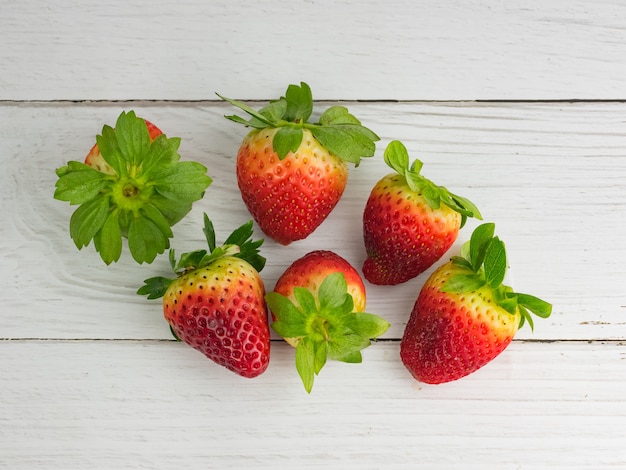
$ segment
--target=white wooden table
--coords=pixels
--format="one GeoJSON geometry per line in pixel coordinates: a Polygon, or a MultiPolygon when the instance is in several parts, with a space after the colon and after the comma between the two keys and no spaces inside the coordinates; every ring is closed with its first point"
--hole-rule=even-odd
{"type": "MultiPolygon", "coordinates": [[[[520,2],[391,0],[307,1],[180,0],[176,2],[0,0],[0,447],[0,469],[166,468],[508,469],[626,469],[626,213],[626,2],[549,0],[520,2]],[[513,286],[554,303],[552,317],[520,332],[510,347],[495,361],[469,377],[447,385],[427,386],[412,379],[399,360],[399,339],[420,286],[430,271],[400,287],[368,287],[368,310],[393,322],[383,339],[364,351],[363,365],[327,364],[310,395],[305,393],[293,366],[293,349],[275,338],[269,370],[256,380],[241,379],[171,338],[158,302],[149,302],[134,293],[144,278],[168,272],[167,257],[139,267],[127,257],[107,268],[90,247],[78,252],[67,234],[71,207],[52,198],[57,167],[85,156],[104,124],[113,124],[120,111],[132,109],[182,141],[182,157],[205,163],[215,182],[175,231],[173,246],[178,250],[196,249],[201,241],[201,214],[207,212],[222,235],[250,219],[236,189],[233,160],[245,131],[222,117],[234,110],[213,93],[261,103],[281,95],[289,83],[309,82],[320,107],[342,100],[361,121],[381,136],[376,157],[351,172],[345,196],[327,221],[311,237],[286,248],[267,241],[262,250],[269,261],[263,275],[268,288],[295,258],[317,248],[332,249],[359,267],[364,259],[360,215],[371,186],[387,172],[381,151],[392,138],[401,140],[425,162],[425,175],[474,201],[508,245],[513,286]]],[[[471,222],[451,251],[451,255],[471,233],[471,222]]]]}

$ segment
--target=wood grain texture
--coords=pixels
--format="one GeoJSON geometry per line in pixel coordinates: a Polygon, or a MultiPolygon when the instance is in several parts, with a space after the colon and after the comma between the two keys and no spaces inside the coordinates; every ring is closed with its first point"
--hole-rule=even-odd
{"type": "MultiPolygon", "coordinates": [[[[344,197],[326,222],[310,237],[287,248],[268,240],[262,249],[268,260],[263,276],[268,290],[291,261],[314,249],[334,250],[360,269],[365,256],[362,240],[361,214],[370,189],[378,179],[389,172],[381,157],[386,142],[396,138],[405,142],[412,156],[424,160],[424,175],[475,201],[486,219],[495,222],[500,236],[508,245],[512,283],[517,291],[535,294],[555,304],[552,318],[538,323],[534,333],[527,329],[519,331],[519,338],[550,339],[626,339],[625,308],[626,249],[622,241],[626,168],[625,105],[620,103],[518,104],[348,103],[351,110],[382,137],[375,157],[352,169],[344,197]]],[[[160,126],[169,135],[182,137],[182,157],[206,163],[214,182],[189,216],[175,227],[173,246],[178,252],[197,249],[205,244],[201,228],[203,211],[212,217],[222,241],[231,230],[250,219],[238,193],[234,170],[235,153],[246,130],[221,117],[232,109],[220,103],[9,104],[0,105],[0,118],[5,124],[0,130],[0,202],[4,221],[0,226],[0,253],[3,265],[0,274],[5,315],[0,334],[4,338],[170,338],[158,304],[134,295],[144,278],[168,274],[169,264],[164,256],[151,265],[136,265],[126,256],[117,264],[106,268],[91,246],[78,252],[68,236],[68,223],[73,207],[52,198],[56,177],[54,169],[73,159],[82,159],[105,123],[113,124],[121,109],[131,107],[160,126]]],[[[385,338],[400,338],[413,303],[430,270],[402,286],[368,286],[368,311],[386,317],[393,324],[385,338]]],[[[455,255],[477,222],[470,221],[449,253],[455,255]]]]}
{"type": "Polygon", "coordinates": [[[626,346],[618,343],[514,343],[499,359],[468,378],[447,385],[431,386],[417,384],[400,363],[398,343],[378,343],[364,351],[363,365],[329,363],[319,376],[311,395],[305,394],[293,366],[293,349],[283,343],[274,344],[270,369],[257,379],[243,379],[210,362],[183,344],[167,341],[0,341],[0,375],[3,379],[0,396],[0,467],[23,469],[97,469],[152,468],[269,469],[281,465],[297,468],[392,469],[612,469],[626,467],[623,436],[626,431],[625,373],[626,346]]]}
{"type": "Polygon", "coordinates": [[[283,92],[288,83],[308,81],[318,99],[465,100],[482,99],[626,99],[626,29],[622,20],[626,15],[626,3],[615,0],[586,1],[578,0],[527,1],[522,3],[479,1],[352,0],[341,2],[301,0],[256,4],[240,0],[182,0],[175,2],[108,1],[76,0],[57,2],[0,0],[0,60],[5,71],[0,77],[0,100],[115,100],[140,99],[199,100],[215,98],[214,92],[241,99],[270,99],[283,92]]]}

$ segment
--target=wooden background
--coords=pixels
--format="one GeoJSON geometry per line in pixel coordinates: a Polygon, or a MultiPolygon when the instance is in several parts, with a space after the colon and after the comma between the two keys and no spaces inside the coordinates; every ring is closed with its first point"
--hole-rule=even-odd
{"type": "MultiPolygon", "coordinates": [[[[626,468],[626,249],[623,243],[626,209],[626,3],[615,1],[526,1],[522,2],[393,0],[264,2],[182,0],[177,2],[0,0],[0,316],[0,469],[232,468],[445,469],[626,468]],[[276,338],[268,371],[256,380],[241,379],[172,339],[158,304],[134,295],[144,278],[168,272],[166,257],[140,267],[127,257],[107,268],[90,246],[78,252],[67,234],[71,207],[52,198],[57,166],[84,158],[104,124],[113,124],[120,111],[133,109],[170,135],[182,137],[182,158],[203,162],[214,182],[188,217],[174,228],[176,251],[195,249],[202,243],[202,212],[209,213],[222,237],[250,218],[240,198],[234,174],[235,153],[246,130],[222,118],[234,109],[216,99],[215,92],[259,105],[282,94],[289,83],[310,83],[318,111],[340,101],[381,137],[376,156],[351,171],[345,196],[330,217],[311,237],[286,248],[267,241],[262,250],[269,262],[262,274],[269,289],[291,261],[313,249],[332,249],[360,268],[364,258],[360,218],[370,188],[387,172],[381,154],[388,141],[399,138],[424,164],[424,175],[473,200],[508,246],[513,287],[553,302],[553,316],[519,332],[514,342],[496,361],[469,377],[448,385],[430,386],[414,381],[399,361],[399,339],[419,289],[430,271],[401,287],[368,286],[368,311],[386,317],[393,325],[381,340],[365,351],[363,365],[327,364],[308,397],[293,367],[293,349],[276,338]]],[[[476,223],[470,221],[449,253],[454,254],[476,223]]]]}

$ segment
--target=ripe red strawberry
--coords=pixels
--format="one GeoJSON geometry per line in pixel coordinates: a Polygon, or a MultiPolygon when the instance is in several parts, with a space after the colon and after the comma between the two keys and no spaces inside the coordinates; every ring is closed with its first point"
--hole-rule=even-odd
{"type": "Polygon", "coordinates": [[[252,119],[246,120],[238,116],[225,116],[230,120],[254,128],[244,139],[238,153],[236,167],[238,185],[244,203],[263,232],[274,240],[285,245],[307,237],[324,221],[339,201],[345,189],[348,177],[347,161],[359,165],[361,157],[373,156],[378,137],[342,106],[332,106],[321,115],[318,123],[307,123],[313,109],[311,90],[307,84],[301,82],[301,86],[289,85],[285,95],[257,112],[243,103],[219,96],[249,114],[252,119]]]}
{"type": "Polygon", "coordinates": [[[453,244],[467,217],[481,218],[480,212],[472,202],[450,192],[445,188],[437,185],[420,175],[422,162],[416,159],[409,169],[409,153],[400,141],[392,141],[385,151],[384,157],[387,165],[397,171],[382,178],[372,189],[363,214],[363,228],[364,240],[367,256],[363,266],[363,274],[370,283],[381,285],[391,285],[403,283],[417,276],[430,267],[444,255],[453,244]]]}
{"type": "Polygon", "coordinates": [[[178,275],[177,279],[154,278],[148,279],[138,293],[151,299],[163,296],[163,309],[165,318],[175,336],[217,363],[242,376],[250,378],[258,376],[268,368],[270,356],[270,336],[266,305],[264,299],[264,284],[259,274],[266,260],[257,253],[262,241],[251,242],[252,221],[236,230],[221,247],[216,247],[213,225],[205,214],[205,232],[210,251],[202,250],[184,254],[176,264],[170,251],[172,267],[178,275]]]}
{"type": "MultiPolygon", "coordinates": [[[[97,143],[93,145],[86,157],[84,163],[92,167],[101,172],[112,175],[116,173],[111,166],[107,163],[101,153],[97,143]]],[[[144,119],[146,125],[149,133],[150,141],[152,141],[158,136],[162,134],[162,131],[156,126],[149,121],[144,119]]]]}
{"type": "Polygon", "coordinates": [[[272,328],[290,344],[296,348],[296,367],[306,390],[310,393],[313,386],[314,376],[318,375],[328,358],[350,363],[362,362],[361,350],[371,344],[371,340],[383,334],[391,324],[376,315],[363,312],[366,302],[365,286],[356,269],[345,259],[330,251],[319,250],[312,252],[293,262],[279,278],[273,291],[265,296],[274,320],[272,328]]]}
{"type": "Polygon", "coordinates": [[[493,236],[495,224],[483,224],[474,231],[470,243],[464,247],[463,257],[454,257],[435,271],[425,283],[415,303],[401,341],[400,354],[402,362],[416,379],[426,383],[437,384],[456,380],[474,372],[494,359],[509,345],[518,329],[527,321],[533,327],[531,312],[543,318],[549,317],[552,308],[549,303],[528,294],[515,293],[511,288],[502,284],[507,266],[506,254],[503,242],[493,236]]]}

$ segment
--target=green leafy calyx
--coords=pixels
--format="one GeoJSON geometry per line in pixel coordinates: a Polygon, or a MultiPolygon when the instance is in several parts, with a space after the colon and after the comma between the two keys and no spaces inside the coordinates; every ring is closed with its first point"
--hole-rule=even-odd
{"type": "Polygon", "coordinates": [[[420,174],[423,164],[419,159],[415,159],[413,163],[409,166],[409,155],[407,149],[400,141],[395,140],[389,143],[384,153],[384,159],[387,165],[405,178],[407,184],[412,191],[421,194],[431,208],[436,210],[440,208],[442,203],[462,215],[461,227],[463,227],[468,217],[473,217],[482,221],[482,217],[477,207],[468,199],[452,193],[446,188],[442,186],[438,186],[420,174]]]}
{"type": "Polygon", "coordinates": [[[278,128],[273,138],[273,147],[280,159],[284,159],[290,152],[296,152],[302,143],[304,129],[308,129],[319,143],[335,156],[358,166],[362,157],[372,157],[375,152],[375,142],[380,139],[374,132],[361,125],[360,121],[343,106],[332,106],[324,111],[316,123],[309,122],[313,109],[313,101],[310,87],[302,81],[300,85],[289,85],[284,96],[271,102],[260,110],[256,110],[242,102],[216,94],[222,99],[232,104],[249,115],[248,119],[235,115],[227,115],[226,118],[243,125],[257,129],[278,128]]]}
{"type": "MultiPolygon", "coordinates": [[[[233,256],[242,259],[247,262],[259,273],[264,268],[266,260],[260,253],[260,247],[265,240],[252,240],[253,230],[253,221],[249,221],[233,231],[221,246],[216,246],[216,237],[213,223],[205,213],[203,231],[209,248],[183,253],[177,261],[173,248],[169,253],[170,266],[178,278],[190,272],[207,266],[224,257],[233,256]]],[[[146,295],[148,299],[154,299],[162,297],[175,279],[162,277],[154,277],[144,281],[144,285],[136,293],[140,295],[146,295]]]]}
{"type": "Polygon", "coordinates": [[[519,311],[521,319],[520,328],[527,322],[534,328],[531,312],[541,318],[546,318],[550,316],[552,309],[551,304],[531,295],[513,292],[512,288],[503,284],[507,268],[507,257],[504,243],[495,235],[495,223],[485,223],[477,227],[472,234],[471,239],[462,248],[461,256],[451,258],[451,262],[456,266],[461,269],[461,273],[451,276],[441,290],[445,292],[462,293],[471,292],[485,287],[491,289],[495,303],[514,316],[519,311]]]}
{"type": "Polygon", "coordinates": [[[106,264],[119,261],[125,237],[132,256],[138,263],[150,263],[169,247],[169,241],[173,236],[171,227],[183,218],[191,209],[193,202],[202,198],[212,179],[206,175],[207,168],[196,162],[180,162],[178,151],[180,139],[159,135],[152,142],[145,121],[130,111],[121,113],[114,128],[104,126],[101,135],[97,136],[97,144],[103,158],[114,169],[114,174],[101,172],[86,164],[76,161],[70,161],[56,172],[58,177],[54,198],[79,206],[70,218],[70,235],[79,250],[85,247],[93,240],[95,248],[106,264]]]}
{"type": "Polygon", "coordinates": [[[328,359],[351,363],[362,363],[361,350],[370,345],[372,340],[383,334],[390,326],[389,322],[378,316],[363,312],[354,312],[354,301],[348,290],[345,274],[337,272],[328,275],[323,281],[316,296],[308,289],[301,287],[295,287],[293,293],[295,302],[276,292],[267,293],[265,299],[276,319],[272,325],[273,330],[284,338],[292,338],[297,340],[296,351],[296,367],[307,393],[311,392],[315,376],[319,374],[328,359]]]}

